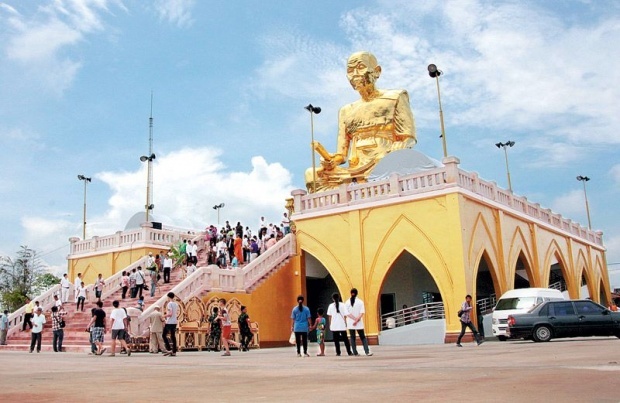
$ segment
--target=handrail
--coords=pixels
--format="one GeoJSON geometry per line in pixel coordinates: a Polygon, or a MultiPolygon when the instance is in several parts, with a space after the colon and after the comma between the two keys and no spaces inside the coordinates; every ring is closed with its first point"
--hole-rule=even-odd
{"type": "Polygon", "coordinates": [[[495,300],[497,299],[495,294],[491,294],[489,297],[477,299],[476,304],[477,307],[480,313],[485,314],[492,311],[493,310],[495,306],[497,301],[495,300]]]}
{"type": "MultiPolygon", "coordinates": [[[[40,306],[43,310],[45,312],[51,309],[55,302],[53,298],[55,294],[60,296],[61,287],[59,283],[50,288],[42,294],[31,300],[34,302],[38,301],[40,306]]],[[[9,329],[7,333],[7,337],[9,337],[14,333],[18,331],[20,325],[23,321],[23,317],[25,313],[25,305],[20,308],[9,315],[9,329]]]]}
{"type": "Polygon", "coordinates": [[[71,238],[70,251],[69,258],[83,255],[91,253],[98,253],[115,250],[124,249],[132,249],[138,246],[166,247],[181,242],[185,239],[192,240],[201,235],[200,232],[189,233],[180,231],[154,229],[147,226],[137,229],[133,229],[125,231],[118,231],[114,234],[105,236],[95,236],[92,238],[84,240],[77,238],[71,238]]]}
{"type": "MultiPolygon", "coordinates": [[[[123,271],[131,273],[131,271],[139,266],[146,268],[147,257],[143,256],[138,260],[104,280],[105,283],[103,287],[101,299],[105,299],[113,294],[118,291],[121,286],[122,280],[122,275],[123,271]]],[[[87,288],[89,289],[89,298],[90,302],[95,302],[96,300],[94,292],[94,284],[90,284],[87,288]]]]}
{"type": "Polygon", "coordinates": [[[411,324],[422,321],[445,318],[444,306],[443,302],[434,302],[432,303],[425,303],[381,315],[381,322],[382,330],[398,327],[411,324]]]}
{"type": "Polygon", "coordinates": [[[292,192],[294,209],[293,219],[304,214],[325,212],[331,209],[376,202],[390,199],[443,190],[451,188],[466,190],[503,206],[509,211],[514,211],[571,234],[576,237],[603,247],[602,232],[588,229],[579,224],[535,203],[528,201],[526,197],[516,195],[508,190],[498,187],[496,183],[480,179],[477,173],[464,171],[458,167],[458,159],[444,160],[444,166],[425,171],[405,175],[393,174],[388,178],[354,185],[343,184],[332,190],[308,194],[306,191],[298,189],[292,192]]]}
{"type": "MultiPolygon", "coordinates": [[[[247,292],[270,271],[278,267],[287,259],[295,253],[295,243],[293,234],[287,234],[285,237],[243,268],[227,269],[221,269],[216,265],[202,266],[170,290],[181,300],[185,301],[206,291],[218,290],[228,292],[247,292]]],[[[156,306],[163,308],[168,296],[164,295],[146,309],[138,318],[137,333],[142,335],[148,326],[148,316],[152,313],[156,306]]]]}
{"type": "Polygon", "coordinates": [[[250,289],[253,285],[275,267],[296,253],[295,238],[293,234],[287,234],[286,236],[254,260],[249,264],[242,268],[243,276],[243,283],[246,290],[250,289]]]}

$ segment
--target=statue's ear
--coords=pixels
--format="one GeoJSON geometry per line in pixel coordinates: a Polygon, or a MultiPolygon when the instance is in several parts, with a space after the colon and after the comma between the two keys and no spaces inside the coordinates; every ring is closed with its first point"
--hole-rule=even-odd
{"type": "Polygon", "coordinates": [[[374,70],[375,79],[378,79],[381,74],[381,70],[382,72],[381,66],[377,65],[374,70]]]}

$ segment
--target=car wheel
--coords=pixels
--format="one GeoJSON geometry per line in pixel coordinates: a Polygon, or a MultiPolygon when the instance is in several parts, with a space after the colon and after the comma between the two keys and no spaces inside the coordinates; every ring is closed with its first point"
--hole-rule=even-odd
{"type": "Polygon", "coordinates": [[[505,336],[498,336],[498,340],[504,342],[502,341],[506,341],[507,339],[507,337],[505,336]]]}
{"type": "Polygon", "coordinates": [[[533,336],[534,341],[539,342],[545,342],[549,341],[552,337],[552,333],[551,329],[547,326],[543,325],[536,327],[534,331],[533,336]]]}

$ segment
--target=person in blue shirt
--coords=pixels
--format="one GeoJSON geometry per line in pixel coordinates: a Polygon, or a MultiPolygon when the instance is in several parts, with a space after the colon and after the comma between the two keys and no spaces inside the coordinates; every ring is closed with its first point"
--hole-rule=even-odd
{"type": "Polygon", "coordinates": [[[307,352],[308,342],[308,331],[312,324],[310,311],[308,307],[303,305],[304,299],[303,295],[299,295],[297,299],[298,305],[293,308],[291,315],[292,322],[291,329],[295,334],[297,353],[298,357],[302,357],[300,349],[303,344],[303,351],[304,357],[309,357],[307,352]]]}

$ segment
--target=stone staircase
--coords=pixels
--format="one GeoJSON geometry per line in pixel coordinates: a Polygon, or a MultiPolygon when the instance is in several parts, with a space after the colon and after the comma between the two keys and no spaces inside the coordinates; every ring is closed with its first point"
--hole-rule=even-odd
{"type": "MultiPolygon", "coordinates": [[[[115,300],[121,301],[121,307],[127,308],[132,319],[131,327],[134,336],[144,335],[148,326],[146,316],[153,311],[155,305],[162,307],[167,293],[172,290],[182,301],[209,291],[238,292],[252,292],[265,282],[287,263],[295,251],[294,235],[290,234],[266,252],[250,263],[234,269],[220,269],[216,266],[207,266],[206,249],[202,237],[196,239],[199,243],[197,271],[186,278],[184,274],[185,267],[173,269],[170,283],[165,284],[161,280],[154,296],[150,297],[150,291],[143,292],[144,300],[144,312],[137,311],[137,298],[121,300],[120,279],[120,272],[107,279],[102,296],[103,306],[108,319],[113,308],[111,303],[115,300]]],[[[85,330],[91,319],[91,309],[95,307],[95,299],[86,302],[84,312],[75,312],[76,304],[72,302],[64,304],[66,325],[64,329],[63,352],[90,352],[89,334],[85,330]]],[[[30,344],[30,331],[14,331],[18,325],[21,330],[21,323],[17,324],[14,320],[10,325],[14,328],[9,333],[6,345],[0,347],[0,351],[9,350],[28,351],[30,344]]],[[[47,311],[46,316],[47,322],[44,326],[42,338],[42,351],[53,351],[52,343],[53,337],[51,318],[51,312],[47,311]]],[[[45,300],[40,297],[35,300],[46,301],[43,306],[52,307],[51,295],[59,291],[58,286],[47,291],[45,300]]],[[[105,335],[105,346],[110,346],[110,332],[105,335]]],[[[150,277],[145,274],[145,283],[150,286],[150,277]]],[[[95,296],[91,284],[88,296],[95,296]]],[[[145,262],[139,261],[131,265],[129,269],[145,262]]]]}
{"type": "MultiPolygon", "coordinates": [[[[95,300],[86,303],[84,312],[76,312],[76,304],[72,302],[64,303],[64,309],[67,313],[65,317],[66,327],[64,328],[63,351],[68,352],[90,352],[89,334],[86,332],[86,328],[91,319],[91,309],[96,307],[95,300]]],[[[182,281],[181,269],[176,268],[171,273],[170,283],[166,284],[161,280],[153,297],[150,296],[150,290],[143,292],[145,308],[149,306],[165,295],[174,287],[182,281]]],[[[31,337],[30,330],[14,332],[7,340],[7,345],[0,346],[0,351],[7,350],[28,351],[31,337]]],[[[123,301],[121,289],[117,291],[109,295],[102,300],[104,304],[103,308],[108,318],[113,308],[112,302],[119,299],[121,308],[137,308],[137,298],[132,298],[128,296],[123,301]]],[[[42,351],[53,351],[52,344],[53,336],[51,318],[51,312],[46,312],[46,323],[44,327],[42,337],[42,351]]],[[[110,333],[106,333],[104,346],[110,346],[110,333]]],[[[147,274],[146,283],[150,286],[150,279],[147,274]]]]}

